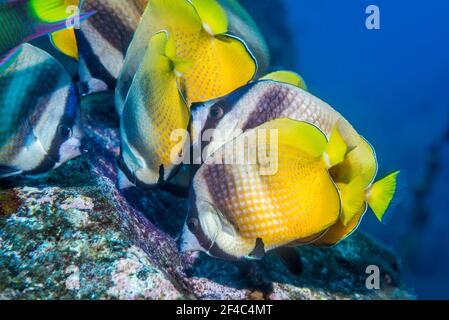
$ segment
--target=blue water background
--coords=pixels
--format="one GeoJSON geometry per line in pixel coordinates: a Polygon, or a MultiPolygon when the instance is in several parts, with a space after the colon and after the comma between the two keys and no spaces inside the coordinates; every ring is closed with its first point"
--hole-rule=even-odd
{"type": "Polygon", "coordinates": [[[285,50],[294,50],[296,64],[295,68],[305,79],[311,92],[329,103],[346,117],[362,135],[370,141],[377,152],[379,164],[379,177],[397,169],[404,169],[406,184],[402,191],[402,200],[388,217],[386,224],[380,224],[371,213],[366,215],[360,228],[394,250],[402,260],[406,283],[414,288],[418,298],[449,298],[449,143],[444,133],[449,126],[449,0],[424,1],[386,0],[365,1],[353,0],[283,0],[286,9],[278,19],[287,19],[294,36],[294,43],[285,43],[285,50]],[[367,30],[365,23],[367,16],[364,9],[371,4],[377,5],[380,10],[380,30],[367,30]]]}

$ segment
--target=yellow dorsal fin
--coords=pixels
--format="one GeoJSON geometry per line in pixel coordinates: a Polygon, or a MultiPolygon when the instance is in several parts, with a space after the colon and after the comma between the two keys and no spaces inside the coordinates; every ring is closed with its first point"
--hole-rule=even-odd
{"type": "Polygon", "coordinates": [[[279,142],[280,143],[300,149],[304,152],[313,157],[318,157],[322,156],[327,144],[327,140],[325,134],[318,128],[310,123],[294,120],[287,118],[282,118],[270,121],[259,127],[265,129],[277,129],[279,142]]]}
{"type": "Polygon", "coordinates": [[[334,128],[331,134],[328,144],[326,148],[325,157],[326,162],[329,168],[333,167],[338,164],[344,161],[344,159],[348,151],[348,147],[338,129],[338,125],[334,127],[334,128]]]}
{"type": "Polygon", "coordinates": [[[389,206],[396,192],[397,182],[397,177],[400,171],[396,171],[387,176],[373,184],[367,192],[366,196],[368,204],[375,214],[378,220],[382,222],[383,217],[389,206]]]}
{"type": "Polygon", "coordinates": [[[342,223],[346,226],[363,207],[365,204],[365,188],[363,179],[361,177],[357,177],[352,181],[348,184],[337,184],[339,189],[343,207],[341,219],[342,223]]]}
{"type": "Polygon", "coordinates": [[[73,13],[68,10],[68,6],[79,6],[79,0],[44,0],[46,1],[38,0],[31,0],[30,5],[33,12],[39,19],[45,22],[51,23],[63,20],[70,16],[73,13]]]}
{"type": "Polygon", "coordinates": [[[66,55],[78,61],[78,47],[73,27],[55,32],[50,35],[51,41],[55,48],[66,55]]]}
{"type": "Polygon", "coordinates": [[[228,30],[228,22],[226,12],[216,0],[192,0],[192,4],[197,12],[202,22],[203,27],[206,31],[212,35],[216,35],[226,33],[228,30]]]}
{"type": "Polygon", "coordinates": [[[300,88],[307,91],[307,87],[304,80],[303,79],[300,75],[296,73],[291,71],[282,70],[280,71],[276,71],[268,74],[261,78],[259,79],[262,80],[271,80],[284,83],[290,84],[300,88]]]}

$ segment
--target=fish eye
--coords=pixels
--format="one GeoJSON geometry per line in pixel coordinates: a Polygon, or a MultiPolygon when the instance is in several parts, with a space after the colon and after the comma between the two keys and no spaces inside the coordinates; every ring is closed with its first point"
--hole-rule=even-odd
{"type": "Polygon", "coordinates": [[[197,231],[199,226],[199,222],[197,218],[191,218],[187,223],[188,228],[193,232],[197,231]]]}
{"type": "Polygon", "coordinates": [[[59,132],[62,137],[68,139],[66,138],[70,138],[72,134],[72,129],[65,125],[60,125],[59,128],[59,132]]]}
{"type": "Polygon", "coordinates": [[[209,117],[216,120],[221,118],[222,117],[224,113],[223,109],[220,106],[216,105],[215,105],[210,108],[209,117]]]}

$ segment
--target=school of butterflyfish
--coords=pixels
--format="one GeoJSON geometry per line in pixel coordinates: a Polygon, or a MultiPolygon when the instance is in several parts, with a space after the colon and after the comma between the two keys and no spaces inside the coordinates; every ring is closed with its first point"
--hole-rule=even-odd
{"type": "Polygon", "coordinates": [[[121,152],[117,162],[119,188],[157,188],[170,184],[189,189],[189,211],[181,236],[181,251],[202,251],[212,256],[225,259],[261,259],[269,250],[303,245],[331,246],[346,238],[357,228],[368,207],[381,222],[395,195],[398,171],[376,181],[378,167],[374,149],[343,116],[326,103],[308,92],[306,85],[298,74],[288,71],[268,71],[270,58],[267,45],[254,21],[236,0],[2,0],[0,7],[0,178],[42,175],[80,155],[83,134],[80,124],[80,101],[86,96],[104,92],[112,94],[120,121],[121,152]],[[274,152],[275,166],[267,174],[267,163],[260,161],[224,161],[225,156],[239,144],[249,154],[274,152]],[[204,158],[194,165],[174,161],[173,154],[185,159],[194,147],[207,150],[204,158]],[[64,59],[58,58],[32,41],[45,36],[64,59]],[[76,63],[76,72],[69,70],[65,60],[76,63]],[[173,133],[180,130],[188,133],[173,140],[173,133]],[[211,130],[215,132],[207,141],[201,137],[211,130]],[[73,20],[80,25],[66,23],[73,20]]]}

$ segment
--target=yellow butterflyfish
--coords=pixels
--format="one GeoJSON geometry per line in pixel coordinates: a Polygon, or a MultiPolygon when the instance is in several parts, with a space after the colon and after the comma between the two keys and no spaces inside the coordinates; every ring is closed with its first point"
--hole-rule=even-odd
{"type": "Polygon", "coordinates": [[[322,243],[332,242],[325,237],[331,233],[338,234],[338,242],[353,231],[358,225],[368,204],[374,209],[378,217],[382,217],[389,205],[395,193],[396,175],[391,175],[388,179],[372,184],[377,174],[377,160],[374,150],[368,142],[361,136],[357,132],[343,116],[326,103],[296,85],[281,80],[275,75],[260,81],[252,83],[219,100],[196,105],[192,111],[193,125],[191,129],[192,137],[201,137],[205,130],[214,128],[217,134],[206,142],[197,140],[193,141],[194,148],[208,149],[206,154],[212,154],[241,131],[245,132],[271,120],[284,117],[313,124],[325,133],[328,138],[335,132],[339,134],[331,141],[336,147],[337,153],[327,152],[329,171],[340,192],[342,203],[341,225],[337,225],[322,237],[322,243]]]}
{"type": "Polygon", "coordinates": [[[123,69],[118,81],[116,92],[116,107],[119,114],[121,114],[126,96],[136,71],[148,46],[148,39],[155,33],[161,30],[168,32],[174,43],[175,56],[185,61],[189,61],[190,67],[180,72],[179,84],[189,107],[192,102],[205,101],[223,96],[246,84],[252,80],[257,70],[257,63],[254,56],[245,42],[236,35],[232,35],[228,33],[229,22],[226,7],[215,0],[169,0],[150,0],[147,9],[142,17],[142,21],[129,48],[123,69]]]}
{"type": "MultiPolygon", "coordinates": [[[[121,141],[122,149],[119,164],[121,170],[119,174],[119,183],[122,188],[130,186],[131,184],[141,186],[142,188],[153,187],[170,177],[171,171],[175,166],[171,153],[182,153],[184,144],[172,140],[171,134],[178,129],[186,129],[189,123],[190,115],[185,101],[178,88],[177,64],[171,50],[172,45],[168,34],[164,32],[156,33],[151,39],[149,48],[130,88],[121,119],[121,141]]],[[[183,142],[187,142],[187,137],[183,137],[183,142]]]]}
{"type": "Polygon", "coordinates": [[[319,237],[338,220],[341,210],[340,196],[336,186],[329,174],[325,155],[334,144],[316,127],[308,123],[283,118],[270,121],[254,129],[249,130],[218,149],[198,171],[193,180],[190,211],[182,234],[182,251],[203,251],[215,257],[227,259],[260,258],[268,251],[279,247],[310,243],[319,237]],[[246,161],[229,164],[225,160],[228,144],[243,145],[250,154],[276,152],[270,159],[277,162],[277,171],[262,174],[267,164],[265,161],[246,161]],[[271,135],[272,129],[276,131],[277,139],[259,139],[259,134],[265,131],[265,136],[271,135]],[[257,135],[257,143],[248,142],[252,134],[257,135]]]}

